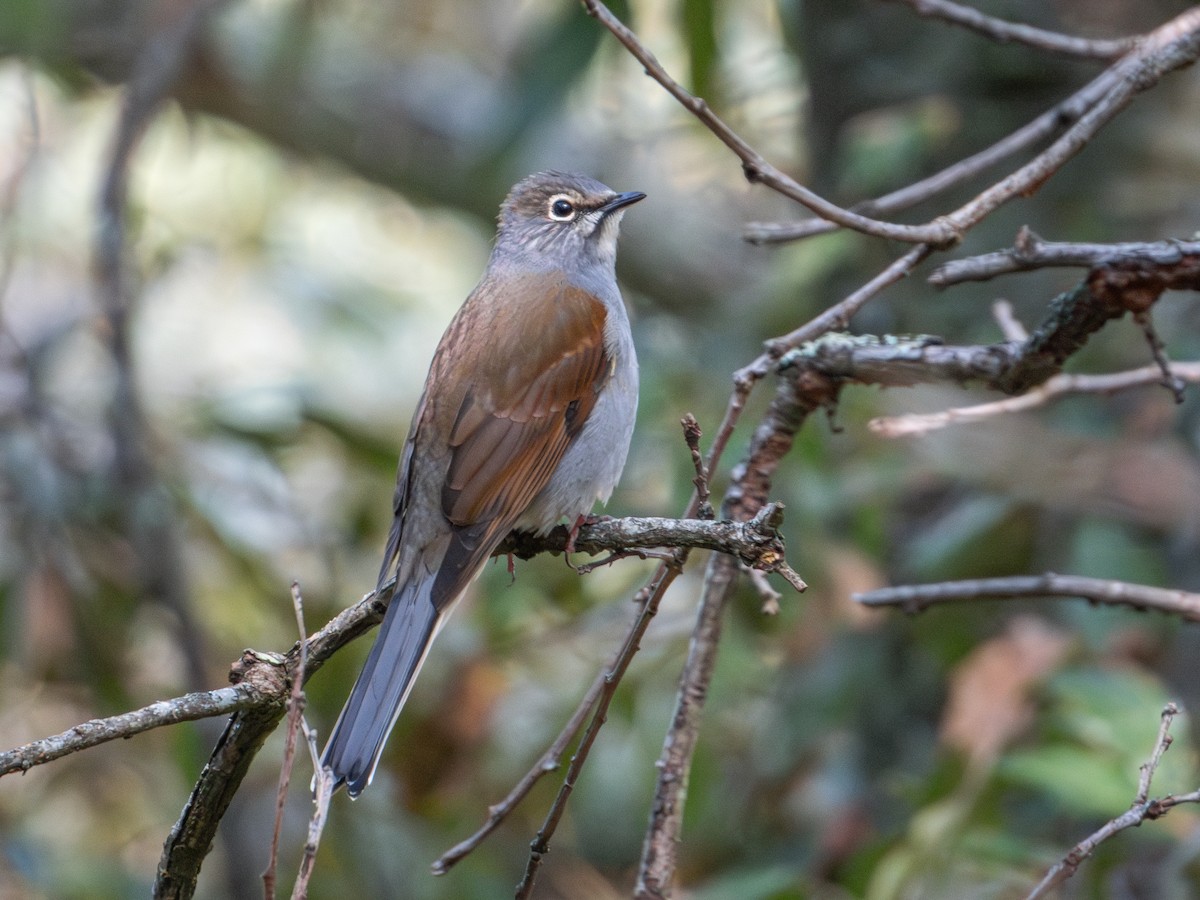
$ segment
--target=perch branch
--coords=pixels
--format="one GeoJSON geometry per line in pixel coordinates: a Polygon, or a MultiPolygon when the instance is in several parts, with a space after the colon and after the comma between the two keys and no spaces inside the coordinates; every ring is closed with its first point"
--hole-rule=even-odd
{"type": "MultiPolygon", "coordinates": [[[[372,592],[334,618],[322,629],[284,655],[246,651],[230,678],[239,680],[235,686],[218,690],[192,693],[123,714],[83,723],[61,733],[0,753],[0,776],[19,772],[113,740],[124,739],[155,728],[233,713],[249,712],[265,705],[281,703],[291,697],[293,679],[300,671],[301,659],[305,660],[302,682],[317,671],[333,653],[380,622],[386,606],[372,592]]],[[[575,548],[585,552],[600,552],[628,547],[682,547],[730,553],[740,561],[766,572],[790,572],[784,557],[784,545],[774,525],[764,519],[746,522],[630,518],[602,520],[580,527],[575,548]]],[[[559,528],[540,540],[524,534],[511,536],[505,545],[526,556],[538,552],[561,552],[566,545],[566,528],[559,528]]]]}

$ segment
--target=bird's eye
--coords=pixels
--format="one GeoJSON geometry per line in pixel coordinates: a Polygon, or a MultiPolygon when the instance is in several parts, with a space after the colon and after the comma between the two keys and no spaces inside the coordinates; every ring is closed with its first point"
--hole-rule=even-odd
{"type": "Polygon", "coordinates": [[[575,207],[570,201],[562,197],[558,197],[553,200],[550,205],[550,217],[559,221],[569,221],[575,216],[575,207]]]}

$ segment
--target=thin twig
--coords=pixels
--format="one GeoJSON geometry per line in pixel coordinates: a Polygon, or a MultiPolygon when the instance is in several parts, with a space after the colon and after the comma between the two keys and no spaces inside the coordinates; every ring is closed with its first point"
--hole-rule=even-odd
{"type": "MultiPolygon", "coordinates": [[[[854,212],[876,217],[886,216],[909,208],[961,185],[1013,155],[1022,152],[1052,136],[1060,134],[1073,124],[1117,83],[1118,78],[1114,70],[1109,69],[1069,97],[987,148],[954,163],[928,177],[879,197],[849,207],[854,212]]],[[[840,230],[840,225],[817,217],[798,222],[780,223],[749,223],[743,231],[744,240],[756,244],[789,242],[840,230]]]]}
{"type": "Polygon", "coordinates": [[[1023,323],[1016,317],[1011,303],[1007,300],[999,299],[994,302],[992,308],[993,315],[1006,340],[1017,342],[1024,342],[1028,340],[1029,334],[1023,323]]]}
{"type": "Polygon", "coordinates": [[[591,719],[570,761],[560,789],[531,845],[526,870],[514,894],[515,900],[526,900],[531,896],[537,874],[549,848],[549,844],[565,811],[566,805],[596,739],[607,717],[607,712],[617,688],[633,657],[640,648],[640,642],[657,611],[665,592],[682,571],[687,558],[687,551],[679,550],[673,562],[661,564],[655,574],[655,579],[639,591],[637,601],[640,605],[640,611],[613,665],[604,676],[591,719]]]}
{"type": "Polygon", "coordinates": [[[309,884],[315,864],[316,855],[327,819],[333,790],[333,777],[331,772],[321,766],[315,730],[309,728],[306,722],[301,718],[302,725],[314,770],[314,808],[310,821],[304,850],[295,884],[291,896],[291,900],[307,900],[309,884]]]}
{"type": "MultiPolygon", "coordinates": [[[[616,666],[617,660],[616,655],[597,676],[556,738],[538,761],[501,801],[488,807],[488,815],[482,826],[474,833],[442,854],[431,866],[434,875],[442,875],[481,844],[525,798],[541,778],[559,768],[567,748],[582,727],[604,688],[608,673],[616,666]]],[[[635,625],[643,612],[639,609],[635,625]]]]}
{"type": "Polygon", "coordinates": [[[1188,621],[1200,621],[1200,594],[1112,580],[1047,573],[1040,575],[975,579],[918,585],[903,585],[854,594],[853,599],[867,606],[898,606],[910,614],[922,612],[932,606],[956,602],[971,602],[988,599],[1008,599],[1050,597],[1082,598],[1098,604],[1128,606],[1140,611],[1151,609],[1177,616],[1188,621]]]}
{"type": "Polygon", "coordinates": [[[1152,312],[1148,309],[1134,314],[1134,320],[1141,329],[1161,377],[1160,383],[1170,390],[1177,404],[1182,404],[1184,400],[1185,379],[1174,373],[1172,365],[1167,357],[1165,345],[1158,335],[1153,323],[1152,312]]]}
{"type": "Polygon", "coordinates": [[[1002,43],[1010,42],[1019,43],[1043,51],[1084,59],[1110,61],[1131,50],[1136,44],[1137,38],[1133,37],[1112,40],[1083,38],[1051,31],[1019,23],[1011,23],[982,13],[972,8],[947,0],[898,0],[913,9],[918,15],[937,18],[976,32],[994,41],[1002,43]]]}
{"type": "Polygon", "coordinates": [[[958,209],[922,225],[902,225],[860,215],[826,200],[787,176],[764,159],[749,143],[734,132],[701,98],[693,96],[672,78],[644,45],[600,0],[582,0],[587,12],[609,29],[653,78],[739,157],[748,180],[763,184],[796,201],[824,219],[865,234],[942,248],[957,244],[969,229],[1002,205],[1019,196],[1028,196],[1078,153],[1104,125],[1125,108],[1136,94],[1147,89],[1168,73],[1194,62],[1200,54],[1200,9],[1190,9],[1150,33],[1099,78],[1112,85],[1071,127],[1035,158],[958,209]]]}
{"type": "Polygon", "coordinates": [[[710,499],[709,470],[705,464],[703,456],[699,448],[699,439],[703,435],[698,422],[692,413],[688,413],[682,418],[681,423],[695,472],[693,482],[698,503],[697,514],[700,519],[710,520],[716,517],[710,499]]]}
{"type": "Polygon", "coordinates": [[[1134,800],[1134,805],[1139,805],[1148,801],[1151,784],[1163,756],[1173,741],[1169,733],[1172,723],[1179,710],[1175,703],[1168,703],[1162,710],[1157,738],[1150,759],[1139,767],[1139,780],[1137,793],[1134,800]]]}
{"type": "MultiPolygon", "coordinates": [[[[886,438],[918,436],[954,424],[968,424],[996,416],[1031,410],[1066,396],[1080,394],[1109,394],[1139,386],[1163,383],[1163,372],[1158,364],[1124,372],[1094,375],[1059,374],[1024,394],[1002,400],[930,413],[879,417],[868,422],[868,429],[886,438]]],[[[1200,362],[1171,364],[1170,370],[1176,382],[1200,383],[1200,362]]]]}
{"type": "Polygon", "coordinates": [[[1177,805],[1200,802],[1200,791],[1176,796],[1169,795],[1158,799],[1147,799],[1151,782],[1163,755],[1171,744],[1170,727],[1179,710],[1175,703],[1168,703],[1162,711],[1156,742],[1149,761],[1141,766],[1138,791],[1131,809],[1110,821],[1073,847],[1059,862],[1054,865],[1026,897],[1026,900],[1041,900],[1072,877],[1084,860],[1088,858],[1101,843],[1127,828],[1140,826],[1144,821],[1160,818],[1177,805]]]}
{"type": "Polygon", "coordinates": [[[286,800],[295,758],[297,738],[301,728],[306,697],[303,688],[307,663],[307,635],[304,619],[302,594],[298,583],[293,581],[290,590],[293,609],[298,630],[300,654],[297,672],[291,679],[291,694],[289,698],[285,738],[285,746],[277,790],[275,816],[271,840],[268,865],[262,876],[265,900],[274,900],[277,874],[278,849],[286,800]]]}
{"type": "MultiPolygon", "coordinates": [[[[676,868],[687,783],[708,690],[712,677],[725,612],[737,573],[737,564],[727,555],[715,555],[709,560],[694,628],[676,696],[676,705],[657,764],[658,776],[634,892],[635,898],[655,898],[668,896],[676,868]]],[[[754,434],[747,457],[735,469],[722,505],[722,513],[738,520],[763,520],[769,526],[779,511],[765,501],[777,467],[790,448],[796,432],[811,413],[833,402],[840,387],[836,381],[796,366],[783,372],[768,411],[754,434]]]]}
{"type": "Polygon", "coordinates": [[[673,551],[653,549],[636,549],[625,551],[617,551],[599,559],[587,563],[576,565],[572,563],[572,568],[580,575],[586,575],[598,569],[610,566],[622,560],[635,558],[643,561],[647,560],[670,561],[673,557],[673,551]]]}
{"type": "Polygon", "coordinates": [[[798,202],[823,218],[862,233],[913,243],[931,243],[941,247],[957,243],[961,236],[946,222],[937,222],[922,226],[901,225],[864,216],[838,206],[800,184],[776,168],[724,122],[704,100],[691,94],[672,78],[634,33],[599,0],[582,0],[585,9],[615,36],[643,66],[647,74],[660,84],[682,105],[700,121],[740,159],[747,179],[753,183],[761,183],[798,202]]]}

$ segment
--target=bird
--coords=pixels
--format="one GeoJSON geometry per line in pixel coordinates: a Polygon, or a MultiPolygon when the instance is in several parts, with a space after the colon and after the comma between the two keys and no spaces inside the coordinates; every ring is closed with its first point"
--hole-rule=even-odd
{"type": "Polygon", "coordinates": [[[375,592],[380,598],[394,575],[395,581],[380,630],[321,756],[335,791],[344,786],[353,799],[371,782],[387,740],[435,638],[458,601],[502,539],[515,530],[544,534],[565,519],[576,530],[597,501],[606,502],[621,476],[629,450],[638,404],[638,367],[628,314],[614,274],[619,225],[626,208],[645,198],[644,192],[618,192],[587,176],[547,170],[518,181],[501,205],[495,243],[481,279],[452,319],[438,345],[401,454],[393,503],[394,515],[375,592]]]}

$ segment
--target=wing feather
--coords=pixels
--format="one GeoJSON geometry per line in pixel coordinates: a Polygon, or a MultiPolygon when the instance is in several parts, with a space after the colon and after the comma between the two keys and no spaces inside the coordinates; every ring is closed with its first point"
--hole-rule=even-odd
{"type": "Polygon", "coordinates": [[[451,532],[431,599],[440,608],[454,599],[549,480],[569,446],[581,430],[612,370],[604,339],[606,312],[601,301],[556,276],[536,274],[481,285],[456,316],[439,346],[412,430],[398,481],[396,518],[380,583],[397,563],[401,544],[415,549],[425,543],[415,534],[401,535],[424,526],[405,521],[408,503],[439,504],[451,532]],[[518,308],[525,345],[517,347],[499,343],[498,335],[513,333],[508,317],[518,308]]]}

